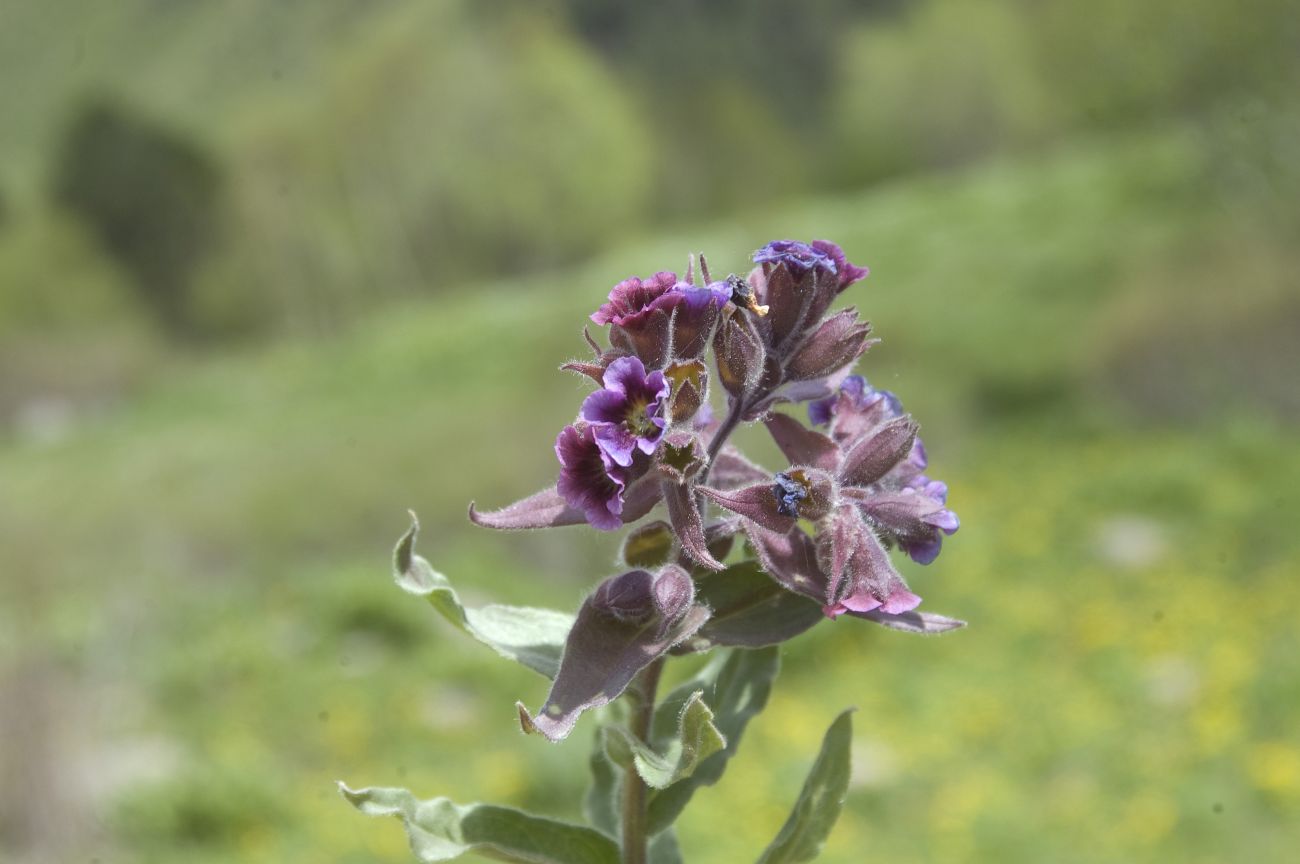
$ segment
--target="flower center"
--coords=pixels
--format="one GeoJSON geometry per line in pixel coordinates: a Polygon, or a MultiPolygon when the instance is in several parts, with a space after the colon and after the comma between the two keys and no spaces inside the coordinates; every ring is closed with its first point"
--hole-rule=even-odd
{"type": "Polygon", "coordinates": [[[661,431],[659,426],[653,422],[655,416],[658,412],[660,405],[658,401],[651,403],[643,399],[635,399],[630,401],[624,421],[625,426],[635,435],[642,438],[652,438],[661,431]]]}

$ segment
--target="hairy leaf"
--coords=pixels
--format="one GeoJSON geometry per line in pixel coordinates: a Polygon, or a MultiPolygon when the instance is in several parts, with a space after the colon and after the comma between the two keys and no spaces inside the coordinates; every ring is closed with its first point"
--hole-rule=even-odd
{"type": "Polygon", "coordinates": [[[895,614],[888,614],[879,609],[861,613],[849,612],[850,615],[872,621],[888,628],[906,632],[929,635],[942,633],[966,627],[965,621],[929,612],[911,611],[895,614]]]}
{"type": "Polygon", "coordinates": [[[633,737],[624,727],[606,727],[606,750],[612,760],[619,764],[631,763],[648,786],[653,789],[662,789],[693,774],[701,762],[724,748],[727,742],[714,723],[714,715],[703,699],[703,691],[695,691],[687,700],[679,715],[677,733],[658,751],[633,737]]]}
{"type": "Polygon", "coordinates": [[[664,498],[672,525],[683,550],[693,562],[707,569],[717,571],[723,569],[724,565],[713,557],[709,549],[702,518],[692,485],[665,480],[662,485],[664,498]]]}
{"type": "Polygon", "coordinates": [[[572,616],[554,610],[496,605],[473,608],[463,606],[447,578],[433,569],[425,559],[413,552],[420,525],[412,512],[412,525],[397,544],[394,554],[394,577],[399,587],[411,594],[423,597],[447,620],[463,632],[490,647],[502,656],[516,661],[550,678],[554,678],[557,673],[564,642],[573,622],[572,616]]]}
{"type": "Polygon", "coordinates": [[[677,840],[675,831],[670,828],[660,833],[651,840],[648,848],[649,864],[683,864],[683,858],[677,840]]]}
{"type": "Polygon", "coordinates": [[[612,838],[618,839],[620,828],[621,771],[611,760],[606,751],[604,733],[603,729],[597,731],[589,763],[591,781],[583,801],[584,818],[599,830],[612,838]]]}
{"type": "Polygon", "coordinates": [[[757,864],[797,864],[813,860],[820,852],[841,811],[848,786],[850,771],[850,749],[852,730],[851,709],[842,713],[827,731],[819,754],[806,780],[792,813],[776,837],[758,860],[757,864]]]}
{"type": "Polygon", "coordinates": [[[754,561],[746,561],[731,566],[719,573],[704,575],[697,580],[697,599],[711,607],[713,615],[700,631],[676,650],[703,651],[716,646],[732,646],[754,648],[777,644],[801,634],[825,618],[819,603],[787,589],[773,579],[754,561]]]}
{"type": "Polygon", "coordinates": [[[792,465],[806,465],[832,471],[836,469],[840,459],[840,450],[833,440],[820,432],[807,427],[791,416],[779,413],[771,413],[763,420],[774,441],[792,465]]]}
{"type": "Polygon", "coordinates": [[[617,698],[636,674],[681,641],[695,634],[711,614],[706,606],[692,605],[687,595],[683,603],[681,586],[690,591],[690,578],[678,567],[665,568],[645,595],[652,598],[657,609],[623,609],[618,603],[641,593],[618,590],[617,585],[647,574],[637,570],[605,581],[585,601],[567,638],[558,672],[545,704],[535,717],[521,704],[517,705],[521,725],[525,732],[538,731],[554,742],[570,734],[580,714],[617,698]]]}
{"type": "Polygon", "coordinates": [[[692,775],[650,795],[648,821],[651,834],[664,830],[674,822],[698,788],[716,783],[724,773],[727,762],[737,751],[744,730],[750,719],[765,708],[779,666],[779,653],[776,646],[754,650],[732,650],[718,655],[692,679],[675,689],[657,708],[652,728],[652,741],[658,744],[671,739],[677,728],[677,719],[683,707],[696,691],[702,691],[704,700],[715,710],[714,724],[727,742],[725,748],[702,761],[692,775]]]}
{"type": "Polygon", "coordinates": [[[618,864],[620,858],[617,843],[591,828],[555,821],[509,808],[483,804],[457,805],[444,797],[421,801],[406,789],[377,787],[354,790],[339,782],[340,791],[347,800],[364,813],[376,816],[395,816],[405,824],[412,851],[420,862],[440,862],[453,860],[470,851],[495,860],[531,864],[618,864]]]}

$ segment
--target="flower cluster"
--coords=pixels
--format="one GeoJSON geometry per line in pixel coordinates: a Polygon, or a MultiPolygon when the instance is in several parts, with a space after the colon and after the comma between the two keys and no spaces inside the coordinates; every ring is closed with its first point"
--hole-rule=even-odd
{"type": "Polygon", "coordinates": [[[850,369],[874,341],[853,307],[831,313],[835,298],[868,274],[833,243],[781,240],[756,250],[749,274],[712,281],[703,255],[698,262],[703,281],[697,285],[693,258],[684,279],[669,271],[619,282],[590,320],[609,329],[607,349],[587,335],[595,357],[564,365],[599,384],[555,441],[561,471],[555,487],[497,512],[470,514],[478,523],[505,529],[584,523],[611,531],[641,519],[662,503],[679,563],[702,571],[723,570],[717,540],[742,533],[764,571],[782,588],[816,601],[826,616],[855,615],[906,629],[925,626],[925,618],[906,617],[920,602],[890,560],[889,549],[896,547],[918,563],[930,564],[959,523],[947,504],[947,485],[926,476],[927,455],[914,423],[894,394],[873,388],[850,369]],[[776,473],[757,467],[727,442],[739,423],[763,422],[790,465],[776,473]],[[708,405],[710,377],[715,377],[726,394],[727,413],[717,421],[708,405]],[[777,407],[807,402],[808,426],[777,407]],[[705,507],[711,503],[734,517],[709,520],[705,507]],[[714,376],[704,361],[712,348],[714,376]]]}

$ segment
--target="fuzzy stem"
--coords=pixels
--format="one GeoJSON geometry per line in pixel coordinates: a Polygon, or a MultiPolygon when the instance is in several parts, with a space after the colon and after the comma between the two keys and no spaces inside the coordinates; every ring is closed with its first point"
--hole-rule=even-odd
{"type": "Polygon", "coordinates": [[[700,485],[706,482],[713,463],[726,441],[739,425],[747,405],[748,401],[742,396],[731,401],[728,413],[714,435],[708,447],[708,461],[696,481],[696,485],[700,485]]]}
{"type": "MultiPolygon", "coordinates": [[[[630,765],[625,770],[623,782],[622,823],[622,864],[647,864],[648,837],[647,786],[634,767],[630,765]]],[[[628,729],[636,739],[648,744],[655,708],[656,694],[665,659],[661,656],[644,669],[637,677],[629,691],[637,697],[628,729]]],[[[746,409],[747,401],[743,396],[732,401],[727,415],[716,431],[708,447],[708,461],[696,483],[706,483],[710,466],[726,441],[739,425],[746,409]]]]}
{"type": "MultiPolygon", "coordinates": [[[[648,843],[647,786],[632,764],[625,769],[623,788],[622,831],[622,846],[623,864],[646,864],[648,843]]],[[[638,701],[633,707],[633,714],[630,723],[630,731],[637,740],[648,743],[654,714],[657,688],[665,659],[661,657],[650,664],[638,675],[634,686],[638,701]]]]}

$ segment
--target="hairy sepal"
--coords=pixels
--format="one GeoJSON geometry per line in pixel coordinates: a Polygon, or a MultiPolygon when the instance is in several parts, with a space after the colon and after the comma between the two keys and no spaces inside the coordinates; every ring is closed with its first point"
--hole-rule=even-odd
{"type": "Polygon", "coordinates": [[[692,603],[693,583],[682,569],[671,565],[647,582],[645,571],[632,571],[606,580],[584,602],[566,640],[557,675],[547,699],[535,716],[521,704],[517,705],[521,726],[525,732],[539,732],[553,742],[567,737],[583,712],[604,705],[621,695],[635,675],[680,642],[695,634],[710,616],[709,608],[692,603]]]}

